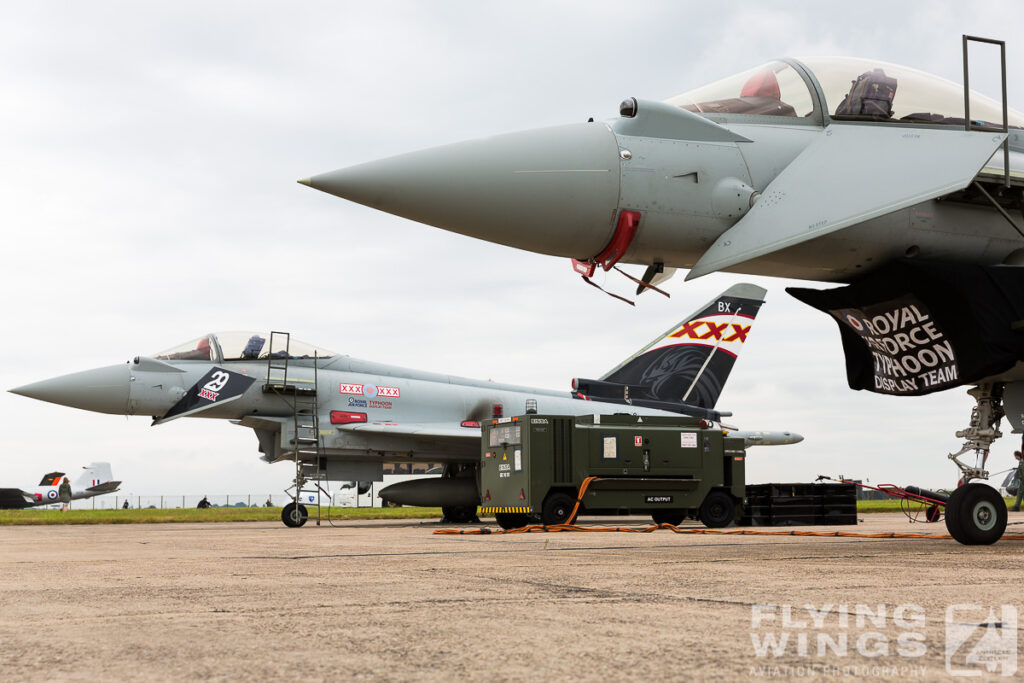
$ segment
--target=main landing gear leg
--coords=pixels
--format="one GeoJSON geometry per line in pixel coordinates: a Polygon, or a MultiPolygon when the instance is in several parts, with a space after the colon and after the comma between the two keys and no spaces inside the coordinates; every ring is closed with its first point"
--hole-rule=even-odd
{"type": "Polygon", "coordinates": [[[946,506],[946,526],[951,536],[959,542],[967,545],[990,544],[998,540],[1004,533],[1007,521],[1006,505],[997,490],[985,484],[972,482],[973,479],[988,479],[989,474],[985,467],[992,443],[1002,435],[998,428],[999,423],[1004,414],[1002,403],[1003,383],[988,383],[975,386],[967,392],[976,402],[968,428],[956,432],[956,437],[966,439],[960,451],[947,455],[961,471],[960,486],[951,494],[946,506]],[[958,459],[970,450],[975,452],[975,463],[972,467],[958,459]]]}

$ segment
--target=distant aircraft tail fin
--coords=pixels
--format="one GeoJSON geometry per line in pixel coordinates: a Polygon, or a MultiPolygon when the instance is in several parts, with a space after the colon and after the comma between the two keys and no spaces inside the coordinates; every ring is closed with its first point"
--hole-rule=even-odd
{"type": "Polygon", "coordinates": [[[52,472],[44,475],[40,481],[39,486],[42,487],[47,487],[58,486],[65,474],[62,472],[52,472]]]}
{"type": "Polygon", "coordinates": [[[766,290],[756,285],[743,283],[734,285],[655,339],[598,380],[577,379],[573,381],[573,391],[591,399],[622,401],[639,405],[678,404],[710,410],[715,406],[738,355],[752,328],[754,320],[764,301],[766,290]]]}
{"type": "Polygon", "coordinates": [[[113,481],[112,472],[110,464],[106,462],[94,462],[83,468],[82,472],[74,482],[76,489],[88,489],[113,481]]]}

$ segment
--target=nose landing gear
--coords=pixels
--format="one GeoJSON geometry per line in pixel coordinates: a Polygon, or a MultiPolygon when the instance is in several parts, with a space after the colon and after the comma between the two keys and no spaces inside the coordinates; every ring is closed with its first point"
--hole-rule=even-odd
{"type": "Polygon", "coordinates": [[[971,479],[988,479],[989,473],[984,469],[992,443],[1002,435],[998,428],[999,423],[1004,414],[1002,402],[1003,383],[986,383],[973,388],[967,391],[976,401],[968,428],[957,432],[957,438],[964,438],[965,442],[960,451],[947,455],[962,472],[961,485],[952,492],[945,507],[945,520],[948,532],[957,541],[966,545],[982,545],[991,544],[1002,538],[1007,522],[1007,511],[1005,503],[997,490],[987,484],[971,483],[971,479]],[[975,465],[971,466],[961,461],[958,457],[972,450],[975,452],[975,465]]]}
{"type": "Polygon", "coordinates": [[[284,524],[289,527],[300,527],[304,525],[308,518],[308,512],[306,506],[293,502],[289,502],[282,510],[281,517],[284,524]]]}
{"type": "Polygon", "coordinates": [[[1007,523],[1007,511],[1005,503],[997,490],[985,484],[977,483],[969,483],[959,487],[952,493],[946,506],[946,525],[951,536],[960,543],[967,545],[987,545],[996,542],[1004,533],[1007,523]]]}

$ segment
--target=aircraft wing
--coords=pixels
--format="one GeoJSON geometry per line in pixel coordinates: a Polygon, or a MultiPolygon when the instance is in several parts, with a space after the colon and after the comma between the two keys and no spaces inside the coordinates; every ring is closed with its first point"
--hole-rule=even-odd
{"type": "Polygon", "coordinates": [[[2,488],[0,491],[0,509],[18,509],[33,506],[37,503],[34,496],[20,489],[14,488],[2,488]]]}
{"type": "Polygon", "coordinates": [[[765,188],[764,192],[748,213],[718,238],[687,274],[687,281],[827,234],[841,229],[967,187],[1005,138],[1005,134],[883,126],[841,124],[829,126],[765,188]]]}
{"type": "Polygon", "coordinates": [[[448,422],[439,423],[357,423],[340,428],[346,431],[401,435],[423,437],[480,440],[481,430],[477,427],[465,427],[448,422]]]}
{"type": "Polygon", "coordinates": [[[88,493],[98,495],[119,491],[120,481],[109,481],[84,489],[88,493]]]}
{"type": "MultiPolygon", "coordinates": [[[[1003,180],[1005,171],[1004,162],[1004,154],[1002,149],[998,149],[986,164],[979,174],[979,176],[989,181],[994,181],[998,182],[1003,180]]],[[[1024,153],[1011,149],[1009,153],[1010,171],[1011,179],[1019,181],[1024,180],[1024,153]]]]}

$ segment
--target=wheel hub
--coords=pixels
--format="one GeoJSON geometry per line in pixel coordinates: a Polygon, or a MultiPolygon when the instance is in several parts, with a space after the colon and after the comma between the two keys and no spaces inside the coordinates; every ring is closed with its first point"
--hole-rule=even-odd
{"type": "Polygon", "coordinates": [[[985,502],[981,502],[974,507],[973,516],[977,527],[981,530],[986,531],[990,530],[995,526],[997,517],[995,508],[991,503],[985,502]]]}

